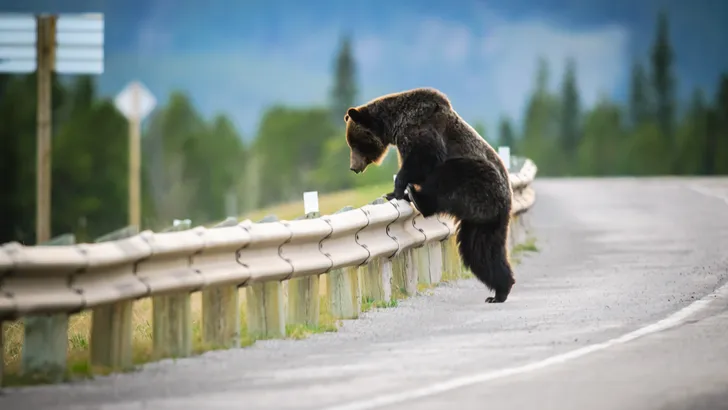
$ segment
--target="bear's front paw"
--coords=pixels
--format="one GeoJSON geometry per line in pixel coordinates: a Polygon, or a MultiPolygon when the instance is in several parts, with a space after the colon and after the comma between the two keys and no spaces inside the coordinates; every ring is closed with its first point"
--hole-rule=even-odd
{"type": "Polygon", "coordinates": [[[394,191],[389,193],[384,196],[388,200],[394,199],[399,200],[405,200],[409,201],[409,200],[406,193],[402,189],[401,193],[399,190],[395,189],[394,191]]]}
{"type": "Polygon", "coordinates": [[[416,190],[414,184],[408,184],[407,191],[409,202],[413,204],[422,215],[424,217],[430,217],[436,213],[435,205],[430,202],[429,197],[424,196],[420,191],[416,190]]]}

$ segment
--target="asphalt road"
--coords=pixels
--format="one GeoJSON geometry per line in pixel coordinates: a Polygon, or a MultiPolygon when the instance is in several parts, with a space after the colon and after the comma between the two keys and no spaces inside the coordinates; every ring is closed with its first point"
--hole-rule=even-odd
{"type": "Polygon", "coordinates": [[[527,223],[540,251],[524,258],[516,268],[517,284],[506,304],[485,304],[486,290],[474,279],[437,287],[431,295],[405,299],[397,308],[375,310],[347,323],[336,333],[317,335],[303,341],[264,341],[245,349],[211,352],[195,358],[151,364],[136,373],[115,375],[72,384],[7,390],[0,400],[0,409],[315,409],[338,410],[391,409],[509,409],[618,409],[663,410],[728,408],[728,286],[721,288],[728,278],[728,179],[662,179],[558,180],[536,179],[537,202],[527,223]]]}

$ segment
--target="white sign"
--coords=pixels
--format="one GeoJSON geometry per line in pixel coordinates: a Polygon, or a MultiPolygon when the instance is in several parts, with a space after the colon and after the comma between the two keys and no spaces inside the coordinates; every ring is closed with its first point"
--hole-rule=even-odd
{"type": "Polygon", "coordinates": [[[142,84],[137,81],[133,81],[126,86],[116,97],[114,102],[118,110],[128,119],[136,118],[141,121],[145,117],[153,110],[156,105],[156,100],[152,93],[142,84]]]}
{"type": "Polygon", "coordinates": [[[499,155],[502,159],[507,170],[510,170],[511,166],[511,162],[510,147],[506,146],[502,146],[498,148],[498,153],[499,155]]]}
{"type": "Polygon", "coordinates": [[[304,192],[303,196],[304,202],[304,213],[307,215],[314,212],[319,212],[318,195],[317,191],[312,191],[308,192],[304,192]]]}
{"type": "MultiPolygon", "coordinates": [[[[97,13],[86,13],[82,14],[58,14],[56,25],[56,44],[54,70],[59,73],[66,74],[102,74],[104,70],[104,15],[97,13]]],[[[32,14],[0,13],[0,72],[7,73],[29,73],[36,70],[37,62],[36,50],[37,40],[37,23],[36,16],[32,14]]]]}

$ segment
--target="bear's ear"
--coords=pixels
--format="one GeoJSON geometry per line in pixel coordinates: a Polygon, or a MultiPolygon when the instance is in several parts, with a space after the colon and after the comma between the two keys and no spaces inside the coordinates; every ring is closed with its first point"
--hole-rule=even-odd
{"type": "Polygon", "coordinates": [[[373,124],[373,119],[366,111],[353,108],[349,108],[346,114],[351,120],[360,125],[366,128],[372,128],[373,124]]]}
{"type": "Polygon", "coordinates": [[[345,120],[349,118],[350,118],[355,122],[359,122],[360,118],[362,117],[360,112],[355,108],[349,108],[346,113],[345,116],[345,120]]]}

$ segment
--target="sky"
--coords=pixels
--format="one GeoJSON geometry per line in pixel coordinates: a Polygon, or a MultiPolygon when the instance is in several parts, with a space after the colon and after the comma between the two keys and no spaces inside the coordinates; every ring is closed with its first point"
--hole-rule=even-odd
{"type": "Polygon", "coordinates": [[[247,140],[255,135],[261,113],[269,106],[277,103],[299,106],[327,103],[332,82],[333,62],[342,34],[350,34],[353,42],[359,92],[357,105],[382,94],[423,86],[439,88],[449,96],[456,111],[471,124],[482,120],[487,126],[487,134],[494,135],[501,114],[520,121],[533,84],[537,57],[544,56],[550,64],[550,86],[557,91],[567,56],[576,59],[577,79],[584,107],[590,107],[603,95],[623,101],[626,97],[632,61],[639,59],[648,65],[657,12],[662,8],[669,13],[671,38],[675,51],[675,74],[680,98],[688,98],[694,87],[701,87],[711,99],[720,73],[728,69],[728,55],[723,47],[728,36],[728,0],[610,0],[463,0],[450,2],[427,0],[375,0],[352,2],[337,0],[244,0],[128,0],[124,2],[108,0],[0,0],[0,12],[102,12],[105,16],[105,72],[98,77],[99,92],[105,96],[115,96],[131,79],[143,82],[162,104],[173,90],[185,91],[205,117],[225,112],[247,140]]]}

